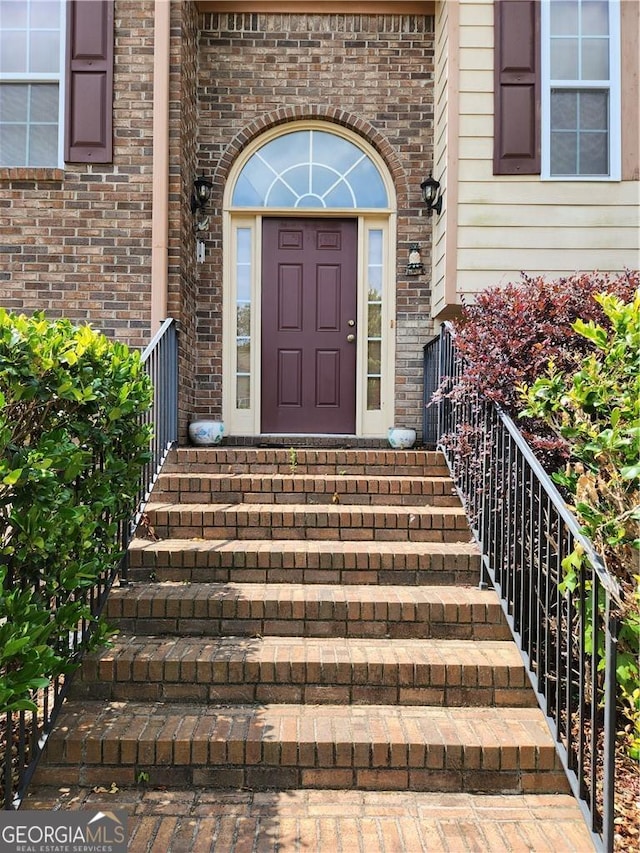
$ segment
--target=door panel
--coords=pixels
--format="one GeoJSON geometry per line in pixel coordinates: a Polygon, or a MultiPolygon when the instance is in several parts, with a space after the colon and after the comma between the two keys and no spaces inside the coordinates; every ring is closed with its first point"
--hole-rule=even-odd
{"type": "Polygon", "coordinates": [[[299,219],[267,219],[263,220],[262,293],[262,328],[261,431],[267,433],[355,433],[356,343],[347,341],[347,335],[356,332],[347,323],[356,319],[357,297],[357,220],[299,219]]]}

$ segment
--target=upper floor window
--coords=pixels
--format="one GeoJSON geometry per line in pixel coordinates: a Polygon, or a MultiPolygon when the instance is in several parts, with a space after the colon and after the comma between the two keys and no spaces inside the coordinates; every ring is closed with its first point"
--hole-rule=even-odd
{"type": "Polygon", "coordinates": [[[281,135],[267,142],[252,155],[241,170],[233,191],[232,204],[237,207],[313,208],[387,208],[389,203],[387,190],[377,167],[370,157],[353,142],[335,134],[324,130],[296,130],[281,135]]]}
{"type": "Polygon", "coordinates": [[[620,52],[619,7],[617,0],[545,0],[542,6],[542,177],[565,179],[620,179],[620,52]]]}
{"type": "Polygon", "coordinates": [[[63,111],[62,71],[64,67],[64,4],[59,0],[0,0],[0,167],[57,167],[62,161],[63,128],[61,118],[63,111]]]}

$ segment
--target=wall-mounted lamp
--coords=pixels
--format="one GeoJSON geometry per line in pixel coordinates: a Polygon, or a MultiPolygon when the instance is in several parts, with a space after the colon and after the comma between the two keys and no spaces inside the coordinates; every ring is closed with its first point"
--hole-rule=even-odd
{"type": "Polygon", "coordinates": [[[194,216],[195,222],[195,227],[197,231],[203,231],[208,227],[209,221],[209,217],[205,212],[206,206],[210,198],[213,185],[211,182],[203,177],[194,179],[191,200],[191,211],[194,216]]]}
{"type": "Polygon", "coordinates": [[[439,193],[440,183],[432,177],[431,171],[429,177],[420,184],[423,200],[430,216],[434,210],[439,216],[442,211],[443,197],[442,193],[439,193]]]}

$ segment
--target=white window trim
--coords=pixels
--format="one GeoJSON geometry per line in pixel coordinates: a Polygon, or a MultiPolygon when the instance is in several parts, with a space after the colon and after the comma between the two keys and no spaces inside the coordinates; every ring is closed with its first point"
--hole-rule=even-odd
{"type": "MultiPolygon", "coordinates": [[[[58,83],[58,127],[57,162],[48,167],[33,167],[23,164],[14,168],[64,168],[65,111],[66,39],[67,34],[66,17],[66,1],[58,0],[60,15],[59,62],[59,72],[0,72],[0,84],[27,84],[58,83]]],[[[0,168],[4,167],[0,161],[0,168]]]]}
{"type": "Polygon", "coordinates": [[[550,7],[552,0],[542,0],[541,9],[541,118],[542,137],[541,142],[541,179],[552,181],[581,182],[619,182],[621,178],[621,58],[620,11],[619,0],[609,0],[609,62],[610,76],[609,81],[566,81],[550,79],[550,7]],[[609,175],[589,175],[561,176],[551,175],[550,162],[551,122],[551,87],[555,88],[580,89],[606,89],[609,93],[609,175]]]}

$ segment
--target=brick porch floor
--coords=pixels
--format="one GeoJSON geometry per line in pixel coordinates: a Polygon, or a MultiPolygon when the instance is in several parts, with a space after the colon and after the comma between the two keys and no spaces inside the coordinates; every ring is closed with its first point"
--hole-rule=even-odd
{"type": "Polygon", "coordinates": [[[568,795],[474,796],[463,793],[434,793],[297,790],[265,792],[247,792],[216,790],[121,790],[107,796],[71,786],[62,793],[54,788],[36,790],[22,806],[26,809],[123,809],[128,813],[129,853],[294,853],[465,853],[470,850],[485,853],[532,851],[536,853],[585,853],[594,849],[575,800],[568,795]]]}

